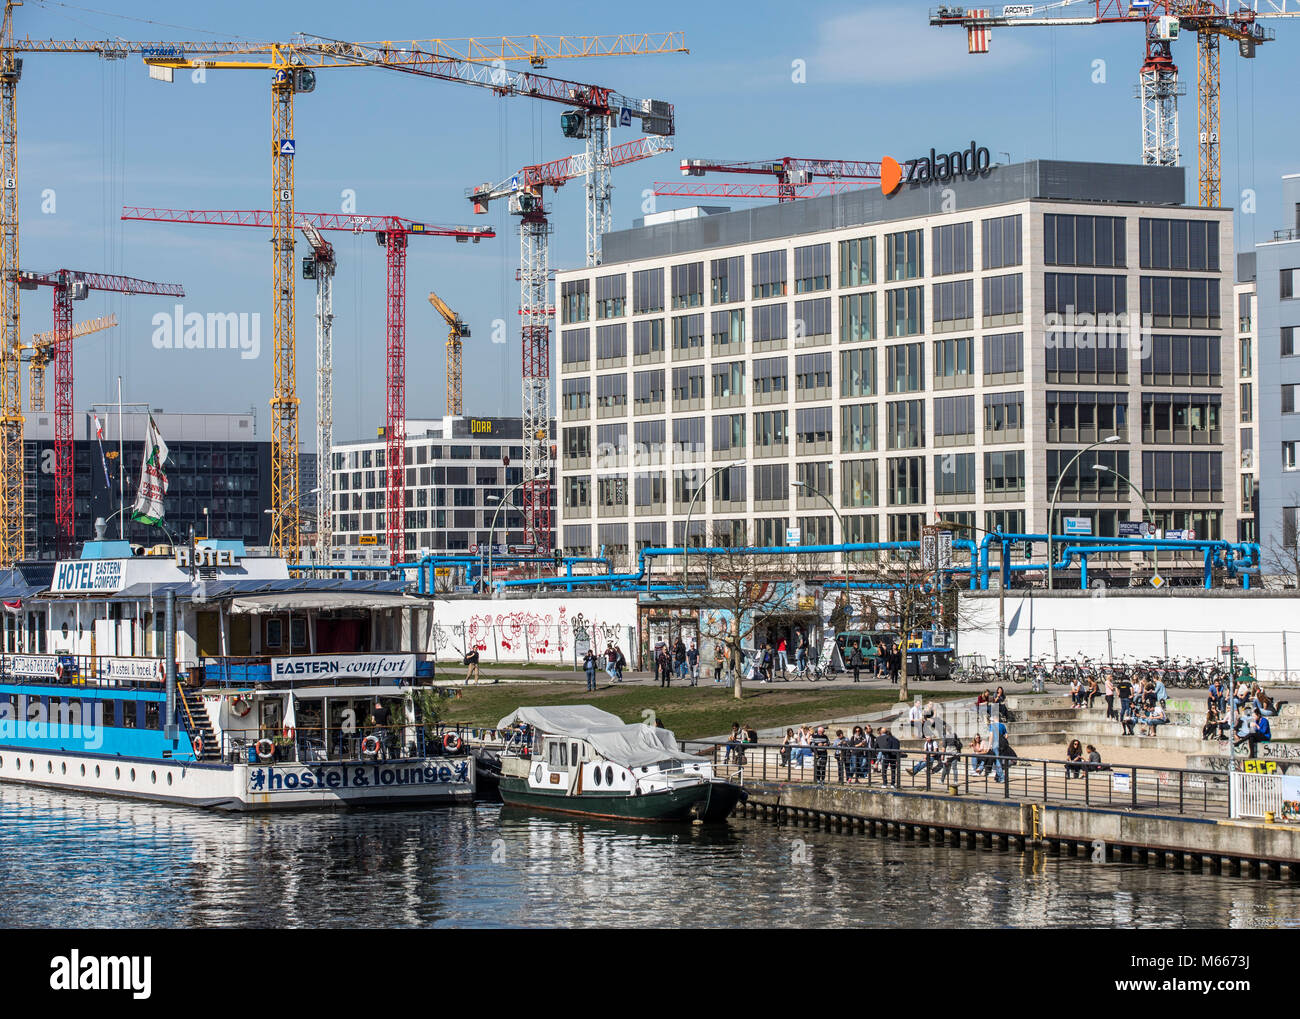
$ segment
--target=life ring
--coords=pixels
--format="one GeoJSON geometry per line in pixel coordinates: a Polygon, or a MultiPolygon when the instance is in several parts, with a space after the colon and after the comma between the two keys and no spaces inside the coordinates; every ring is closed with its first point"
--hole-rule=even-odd
{"type": "Polygon", "coordinates": [[[296,738],[296,730],[291,727],[285,727],[282,731],[283,737],[289,740],[292,740],[296,738]]]}
{"type": "Polygon", "coordinates": [[[453,732],[448,732],[443,737],[442,744],[444,752],[451,754],[459,753],[463,747],[463,741],[457,733],[453,732]]]}
{"type": "Polygon", "coordinates": [[[55,670],[56,680],[62,681],[65,676],[65,669],[63,663],[58,663],[55,670]]]}
{"type": "Polygon", "coordinates": [[[362,742],[362,752],[366,755],[375,755],[379,753],[380,743],[378,737],[374,735],[367,735],[362,742]]]}
{"type": "Polygon", "coordinates": [[[255,751],[259,760],[265,761],[270,759],[274,756],[275,746],[273,742],[268,738],[263,738],[258,740],[255,746],[255,751]]]}
{"type": "Polygon", "coordinates": [[[160,659],[157,664],[157,678],[159,682],[165,682],[167,677],[166,662],[160,659]]]}
{"type": "Polygon", "coordinates": [[[196,757],[202,757],[204,746],[204,740],[202,734],[196,734],[193,738],[193,750],[196,757]]]}
{"type": "Polygon", "coordinates": [[[237,717],[241,718],[245,717],[250,713],[252,706],[251,700],[241,696],[237,696],[232,699],[230,706],[231,712],[237,717]]]}

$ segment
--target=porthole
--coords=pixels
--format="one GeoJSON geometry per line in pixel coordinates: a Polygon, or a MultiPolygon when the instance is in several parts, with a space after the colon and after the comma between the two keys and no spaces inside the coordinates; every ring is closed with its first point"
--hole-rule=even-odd
{"type": "Polygon", "coordinates": [[[594,769],[594,780],[596,785],[601,785],[602,775],[601,769],[598,767],[594,769]]]}
{"type": "Polygon", "coordinates": [[[606,766],[605,772],[606,784],[608,785],[613,783],[613,778],[612,767],[606,766]]]}
{"type": "Polygon", "coordinates": [[[52,775],[53,769],[52,761],[47,761],[47,773],[52,775]]]}
{"type": "Polygon", "coordinates": [[[157,779],[157,771],[152,771],[151,774],[151,783],[156,785],[157,779]]]}
{"type": "Polygon", "coordinates": [[[86,774],[86,767],[84,763],[80,767],[80,773],[83,778],[86,774]]]}
{"type": "Polygon", "coordinates": [[[101,769],[99,765],[95,765],[95,777],[98,778],[101,776],[101,769]]]}
{"type": "Polygon", "coordinates": [[[168,772],[166,776],[167,785],[170,786],[173,784],[173,773],[168,772]]]}
{"type": "Polygon", "coordinates": [[[61,764],[61,774],[66,775],[67,773],[67,767],[66,762],[61,764]]]}
{"type": "Polygon", "coordinates": [[[121,771],[120,767],[115,767],[115,779],[120,781],[121,775],[121,771]]]}
{"type": "Polygon", "coordinates": [[[3,769],[4,763],[4,758],[0,756],[0,769],[3,769]]]}
{"type": "Polygon", "coordinates": [[[29,763],[28,765],[29,771],[34,771],[35,767],[34,760],[29,758],[29,763]]]}
{"type": "Polygon", "coordinates": [[[136,772],[133,767],[130,771],[130,779],[133,783],[136,779],[136,772]]]}

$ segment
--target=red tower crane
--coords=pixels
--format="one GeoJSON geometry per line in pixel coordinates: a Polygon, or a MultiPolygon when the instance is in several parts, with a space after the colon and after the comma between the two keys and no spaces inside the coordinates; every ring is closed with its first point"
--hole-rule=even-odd
{"type": "Polygon", "coordinates": [[[476,213],[487,213],[491,201],[506,198],[510,212],[521,217],[520,307],[522,352],[524,457],[522,490],[526,540],[542,552],[551,546],[551,465],[554,459],[551,437],[549,323],[555,312],[549,301],[549,246],[550,224],[543,200],[545,186],[557,189],[570,180],[587,175],[595,158],[606,158],[609,167],[617,167],[670,150],[673,144],[668,137],[650,136],[612,147],[604,156],[593,157],[590,152],[526,167],[497,184],[483,183],[466,192],[476,213]]]}
{"type": "MultiPolygon", "coordinates": [[[[344,231],[375,234],[378,243],[385,247],[387,268],[386,317],[387,370],[386,375],[386,531],[391,563],[398,563],[405,557],[405,453],[406,333],[405,329],[406,259],[408,237],[415,235],[454,237],[459,243],[496,237],[492,227],[438,226],[395,216],[369,216],[340,213],[295,213],[295,223],[301,228],[313,228],[318,231],[344,231]]],[[[183,210],[136,207],[125,207],[121,219],[128,220],[271,228],[271,210],[183,210]]]]}
{"type": "Polygon", "coordinates": [[[30,290],[49,285],[53,290],[53,309],[55,400],[55,512],[57,555],[64,559],[70,554],[73,540],[74,509],[72,301],[85,300],[91,290],[183,297],[183,287],[178,284],[154,283],[129,277],[91,273],[63,269],[49,273],[20,271],[15,275],[19,290],[30,290]]]}
{"type": "Polygon", "coordinates": [[[680,162],[683,177],[699,177],[709,173],[722,173],[776,177],[776,185],[727,185],[655,182],[655,194],[662,196],[717,197],[726,198],[777,198],[779,202],[790,202],[799,197],[837,193],[866,186],[855,181],[879,181],[881,166],[879,162],[783,157],[777,160],[757,161],[729,161],[698,159],[685,159],[680,162]],[[826,183],[814,184],[814,178],[827,178],[826,183]]]}

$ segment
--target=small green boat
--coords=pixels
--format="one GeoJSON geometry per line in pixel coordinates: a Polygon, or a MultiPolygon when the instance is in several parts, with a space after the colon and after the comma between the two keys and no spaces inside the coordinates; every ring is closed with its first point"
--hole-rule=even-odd
{"type": "Polygon", "coordinates": [[[521,729],[527,739],[502,755],[499,793],[507,805],[612,818],[653,821],[717,821],[725,819],[746,794],[738,785],[715,776],[711,760],[680,751],[672,731],[642,724],[627,724],[614,715],[588,705],[521,708],[500,721],[498,729],[521,729]]]}

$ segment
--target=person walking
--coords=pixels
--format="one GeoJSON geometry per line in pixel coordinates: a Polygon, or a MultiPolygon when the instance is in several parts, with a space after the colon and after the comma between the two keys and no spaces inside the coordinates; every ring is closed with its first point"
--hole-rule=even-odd
{"type": "Polygon", "coordinates": [[[891,682],[895,684],[899,683],[899,669],[896,656],[897,652],[897,647],[892,647],[885,653],[885,667],[889,674],[891,682]]]}
{"type": "Polygon", "coordinates": [[[1118,717],[1122,725],[1124,719],[1129,713],[1133,692],[1132,682],[1125,676],[1121,676],[1115,685],[1119,703],[1118,717]]]}
{"type": "Polygon", "coordinates": [[[851,749],[849,753],[849,782],[855,785],[865,773],[864,765],[866,756],[865,751],[867,740],[862,726],[858,725],[853,728],[848,744],[851,749]]]}
{"type": "Polygon", "coordinates": [[[465,685],[468,686],[472,680],[477,684],[479,677],[479,652],[477,647],[471,647],[465,656],[464,662],[467,667],[467,671],[465,679],[465,685]]]}
{"type": "Polygon", "coordinates": [[[858,684],[860,672],[863,664],[863,658],[860,646],[857,642],[853,642],[850,663],[853,673],[853,682],[858,684]]]}
{"type": "Polygon", "coordinates": [[[989,728],[990,735],[989,744],[989,751],[992,756],[992,762],[996,781],[1001,783],[1004,779],[1003,758],[1009,756],[1010,745],[1007,740],[1007,729],[1004,722],[999,718],[991,722],[989,728]]]}
{"type": "Polygon", "coordinates": [[[807,636],[801,628],[797,634],[796,659],[796,664],[797,672],[802,673],[806,673],[808,666],[808,647],[807,636]]]}
{"type": "Polygon", "coordinates": [[[661,688],[671,687],[671,683],[673,668],[673,663],[672,658],[665,646],[660,648],[659,652],[656,659],[659,678],[661,688]]]}
{"type": "Polygon", "coordinates": [[[616,658],[615,663],[615,669],[616,681],[623,682],[624,670],[627,664],[627,660],[618,642],[615,642],[614,649],[616,658]]]}
{"type": "Polygon", "coordinates": [[[594,651],[588,647],[583,663],[583,667],[586,674],[587,687],[587,691],[592,692],[596,691],[596,682],[597,660],[594,651]]]}
{"type": "Polygon", "coordinates": [[[613,643],[609,642],[604,653],[605,663],[605,668],[611,682],[616,681],[616,671],[617,655],[615,651],[613,643]]]}
{"type": "Polygon", "coordinates": [[[783,636],[779,641],[777,647],[777,656],[783,681],[788,681],[787,671],[788,667],[787,644],[783,636]]]}
{"type": "Polygon", "coordinates": [[[696,642],[693,640],[690,646],[686,653],[686,660],[690,685],[694,687],[698,686],[700,671],[700,654],[696,642]]]}
{"type": "Polygon", "coordinates": [[[687,647],[679,633],[673,649],[673,665],[678,678],[686,678],[686,667],[687,663],[686,658],[687,647]]]}

